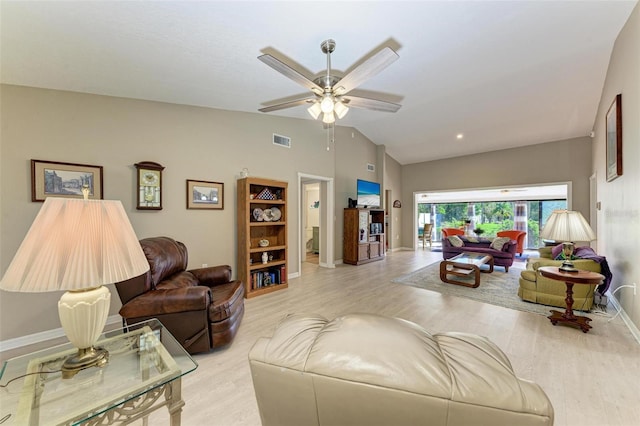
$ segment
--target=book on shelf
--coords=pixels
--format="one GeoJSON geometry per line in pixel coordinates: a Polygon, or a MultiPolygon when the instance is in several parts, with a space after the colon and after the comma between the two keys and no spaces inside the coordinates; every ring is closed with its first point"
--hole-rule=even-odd
{"type": "Polygon", "coordinates": [[[280,268],[280,283],[284,284],[285,283],[287,282],[286,268],[285,265],[281,265],[280,268]]]}
{"type": "Polygon", "coordinates": [[[258,271],[254,271],[251,275],[251,289],[254,290],[271,285],[283,284],[286,283],[285,266],[281,264],[281,266],[273,268],[266,270],[258,271]]]}

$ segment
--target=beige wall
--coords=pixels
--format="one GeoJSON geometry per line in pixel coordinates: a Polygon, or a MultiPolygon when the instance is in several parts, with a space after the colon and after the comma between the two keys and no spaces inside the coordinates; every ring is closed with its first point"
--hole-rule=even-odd
{"type": "Polygon", "coordinates": [[[336,139],[340,138],[344,142],[336,145],[335,168],[335,197],[336,201],[335,205],[336,219],[335,233],[336,237],[335,246],[335,260],[341,260],[343,253],[343,209],[348,207],[348,198],[356,198],[357,194],[356,185],[358,179],[380,182],[376,173],[383,166],[377,162],[377,146],[370,143],[368,139],[355,129],[336,129],[336,139]],[[375,164],[376,172],[367,171],[367,163],[375,164]]]}
{"type": "MultiPolygon", "coordinates": [[[[0,89],[1,126],[0,131],[0,206],[0,273],[4,273],[42,204],[30,201],[30,159],[36,159],[100,165],[104,166],[104,199],[121,199],[139,238],[166,235],[184,242],[189,250],[189,266],[228,264],[236,267],[236,181],[242,168],[248,167],[250,175],[289,181],[289,273],[297,274],[298,256],[297,173],[335,177],[337,222],[335,237],[337,259],[342,257],[342,208],[347,206],[347,196],[355,196],[355,177],[371,178],[366,171],[366,163],[376,161],[376,146],[360,133],[350,128],[336,127],[336,143],[327,151],[327,133],[318,122],[280,117],[257,113],[244,113],[145,101],[3,85],[0,89]],[[164,166],[163,211],[135,211],[135,162],[156,161],[164,166]],[[224,182],[224,211],[186,210],[186,183],[187,179],[224,182]],[[287,149],[272,144],[272,132],[292,137],[292,149],[287,149]]],[[[25,294],[0,291],[0,341],[59,327],[56,305],[61,293],[25,294]]],[[[117,313],[120,303],[114,287],[110,286],[112,293],[111,315],[117,313]]]]}
{"type": "MultiPolygon", "coordinates": [[[[387,154],[385,157],[384,180],[384,186],[383,190],[391,190],[391,198],[386,205],[393,206],[393,200],[402,200],[402,185],[400,184],[402,180],[402,166],[397,161],[387,154]]],[[[387,212],[387,219],[389,222],[391,233],[385,236],[388,238],[388,245],[390,250],[396,249],[402,247],[401,233],[402,233],[402,210],[410,207],[402,203],[403,208],[395,208],[391,207],[387,212]]]]}
{"type": "MultiPolygon", "coordinates": [[[[620,285],[640,284],[640,103],[640,4],[638,4],[615,42],[596,118],[594,124],[595,136],[593,140],[593,168],[596,174],[597,188],[597,198],[601,203],[601,210],[597,211],[597,238],[598,250],[607,257],[614,276],[612,290],[620,285]],[[617,94],[622,94],[623,156],[623,176],[606,183],[605,119],[606,113],[617,94]]],[[[619,301],[636,328],[640,328],[640,289],[634,294],[632,289],[622,288],[615,294],[619,301]]]]}
{"type": "Polygon", "coordinates": [[[580,211],[585,217],[589,218],[589,178],[591,174],[591,139],[586,137],[516,148],[508,149],[460,157],[402,166],[403,210],[403,228],[402,241],[410,247],[417,232],[417,226],[413,222],[413,193],[417,191],[427,191],[498,187],[510,185],[524,185],[544,183],[572,182],[572,209],[580,211]]]}

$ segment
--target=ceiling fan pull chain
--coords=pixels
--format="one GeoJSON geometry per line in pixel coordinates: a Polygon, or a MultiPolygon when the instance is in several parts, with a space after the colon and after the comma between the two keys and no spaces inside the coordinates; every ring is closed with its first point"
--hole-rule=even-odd
{"type": "Polygon", "coordinates": [[[330,151],[330,128],[327,128],[326,149],[328,151],[330,151]]]}
{"type": "Polygon", "coordinates": [[[330,151],[330,143],[333,143],[335,149],[335,124],[332,123],[332,124],[327,127],[327,146],[325,150],[330,151]]]}

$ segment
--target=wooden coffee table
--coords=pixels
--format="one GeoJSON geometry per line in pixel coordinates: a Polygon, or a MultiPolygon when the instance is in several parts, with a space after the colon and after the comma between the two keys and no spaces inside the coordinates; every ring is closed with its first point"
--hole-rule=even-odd
{"type": "Polygon", "coordinates": [[[580,328],[585,334],[592,328],[588,323],[592,320],[587,317],[574,315],[572,308],[574,302],[573,297],[573,284],[586,284],[591,285],[596,284],[600,284],[605,277],[599,273],[588,271],[566,272],[562,271],[557,267],[542,267],[537,270],[543,276],[552,279],[565,282],[566,288],[566,309],[564,313],[556,310],[550,310],[551,314],[548,318],[554,326],[559,322],[560,323],[580,328]]]}
{"type": "Polygon", "coordinates": [[[475,288],[480,285],[480,272],[484,272],[489,273],[493,272],[494,266],[494,260],[491,255],[471,252],[464,252],[452,258],[444,260],[440,263],[440,278],[443,282],[453,284],[475,288]],[[464,281],[449,278],[449,276],[462,277],[466,277],[474,273],[474,282],[464,281]],[[489,264],[489,270],[481,270],[480,265],[489,264]]]}

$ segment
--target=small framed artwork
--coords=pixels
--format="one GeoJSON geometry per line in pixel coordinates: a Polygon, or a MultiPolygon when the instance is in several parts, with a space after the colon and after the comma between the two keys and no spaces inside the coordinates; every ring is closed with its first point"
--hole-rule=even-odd
{"type": "Polygon", "coordinates": [[[224,198],[224,184],[219,182],[215,182],[192,180],[187,180],[187,209],[218,209],[222,210],[224,206],[223,202],[224,198]]]}
{"type": "Polygon", "coordinates": [[[89,199],[103,199],[103,166],[37,160],[31,159],[32,197],[32,201],[37,202],[42,202],[48,197],[77,198],[83,198],[82,189],[85,185],[89,187],[89,199]]]}
{"type": "Polygon", "coordinates": [[[615,179],[623,174],[622,139],[622,111],[621,94],[617,94],[606,115],[606,174],[608,182],[615,179]]]}
{"type": "Polygon", "coordinates": [[[162,210],[162,172],[165,167],[155,162],[145,161],[135,164],[137,171],[137,203],[136,208],[139,210],[162,210]]]}

